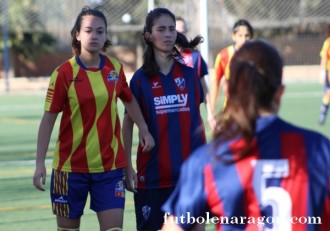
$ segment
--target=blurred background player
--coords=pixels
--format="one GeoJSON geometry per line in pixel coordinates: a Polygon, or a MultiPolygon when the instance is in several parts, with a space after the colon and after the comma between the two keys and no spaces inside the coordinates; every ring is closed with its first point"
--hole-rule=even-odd
{"type": "Polygon", "coordinates": [[[36,166],[33,181],[35,187],[43,192],[46,179],[45,159],[52,131],[58,114],[62,112],[61,123],[53,159],[53,167],[50,186],[51,199],[53,212],[56,216],[58,231],[78,231],[88,195],[90,194],[90,207],[97,215],[101,231],[109,230],[116,231],[122,230],[125,198],[124,169],[127,165],[122,140],[121,126],[117,112],[117,96],[121,99],[131,117],[137,123],[141,137],[141,144],[143,151],[149,151],[155,143],[149,132],[138,105],[128,86],[122,67],[118,60],[102,54],[112,44],[107,38],[107,19],[99,8],[84,7],[79,14],[71,31],[74,56],[56,69],[51,76],[44,107],[45,111],[40,124],[38,136],[36,166]]]}
{"type": "Polygon", "coordinates": [[[320,113],[319,124],[322,125],[325,123],[328,110],[330,101],[330,49],[330,25],[328,25],[327,30],[327,36],[328,36],[324,42],[320,53],[321,60],[320,65],[321,69],[320,74],[320,83],[325,85],[324,86],[324,94],[322,99],[322,103],[320,109],[320,113]]]}
{"type": "MultiPolygon", "coordinates": [[[[214,66],[214,74],[212,80],[210,84],[210,109],[214,117],[218,112],[222,110],[222,107],[220,110],[216,108],[217,106],[217,101],[219,93],[221,82],[223,82],[223,92],[225,92],[226,85],[229,78],[229,65],[232,58],[235,52],[246,42],[253,38],[254,34],[253,28],[249,22],[244,19],[239,19],[234,25],[232,31],[232,38],[233,44],[223,49],[217,54],[214,66]],[[221,81],[224,76],[226,78],[222,81],[221,81]]],[[[226,95],[225,100],[226,102],[226,95]]]]}
{"type": "Polygon", "coordinates": [[[230,77],[228,81],[228,102],[219,119],[221,129],[216,132],[214,141],[202,147],[192,154],[182,167],[179,181],[174,192],[163,207],[169,218],[164,226],[163,230],[190,230],[194,225],[177,219],[179,224],[175,223],[173,219],[188,215],[195,218],[203,216],[210,212],[219,218],[217,230],[229,231],[234,230],[258,230],[262,229],[284,231],[330,230],[330,141],[319,133],[292,125],[277,116],[284,87],[282,83],[282,76],[283,62],[277,50],[272,46],[260,40],[256,40],[245,44],[238,50],[233,58],[230,69],[230,77]],[[317,226],[294,218],[318,217],[317,226]],[[227,224],[219,224],[224,218],[228,218],[227,224]],[[236,222],[231,218],[239,218],[236,222]],[[245,221],[239,219],[245,216],[245,221]]]}
{"type": "MultiPolygon", "coordinates": [[[[213,128],[215,124],[214,116],[210,116],[212,115],[210,107],[209,91],[208,88],[207,83],[205,79],[208,74],[208,67],[200,52],[196,49],[188,49],[190,48],[183,49],[179,47],[181,50],[182,59],[178,59],[183,63],[189,66],[194,68],[197,72],[200,79],[204,94],[205,102],[207,109],[208,118],[208,122],[211,128],[213,128]]],[[[176,16],[176,30],[181,33],[187,36],[188,30],[186,22],[182,17],[178,16],[177,18],[176,16]]]]}
{"type": "Polygon", "coordinates": [[[161,210],[161,207],[171,194],[177,182],[182,164],[194,150],[203,145],[206,141],[202,118],[200,112],[200,105],[203,101],[204,96],[197,72],[192,68],[177,61],[180,55],[178,47],[194,49],[203,40],[199,35],[190,41],[181,33],[176,31],[175,16],[172,12],[165,8],[156,8],[149,12],[146,18],[143,36],[146,46],[142,67],[135,72],[130,82],[130,87],[139,104],[150,131],[155,140],[155,147],[147,153],[143,153],[139,145],[137,152],[137,176],[131,162],[131,157],[133,122],[129,115],[125,114],[123,126],[124,143],[128,162],[131,170],[127,177],[127,188],[135,192],[134,196],[137,230],[160,230],[164,222],[164,214],[161,210]]]}

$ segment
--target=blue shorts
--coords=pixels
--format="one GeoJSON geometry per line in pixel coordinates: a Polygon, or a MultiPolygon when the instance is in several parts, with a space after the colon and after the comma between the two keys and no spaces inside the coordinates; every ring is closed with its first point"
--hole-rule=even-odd
{"type": "Polygon", "coordinates": [[[57,171],[53,169],[51,179],[50,191],[53,214],[70,218],[79,218],[83,215],[83,211],[88,197],[88,193],[90,193],[90,209],[96,212],[117,208],[124,208],[125,202],[125,194],[124,173],[123,169],[119,169],[100,173],[77,173],[57,171]]]}
{"type": "Polygon", "coordinates": [[[137,230],[160,230],[164,223],[164,213],[161,209],[162,206],[170,196],[174,189],[175,188],[153,189],[137,189],[137,193],[134,193],[135,210],[136,216],[137,230]]]}

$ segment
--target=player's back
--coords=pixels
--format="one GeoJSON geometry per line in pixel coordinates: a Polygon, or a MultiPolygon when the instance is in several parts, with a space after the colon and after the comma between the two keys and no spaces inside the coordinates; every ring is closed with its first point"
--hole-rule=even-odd
{"type": "Polygon", "coordinates": [[[205,182],[208,182],[205,189],[208,205],[212,213],[221,217],[245,219],[241,224],[227,224],[223,225],[224,230],[256,230],[256,224],[264,225],[273,230],[294,230],[298,231],[307,230],[330,230],[330,143],[328,139],[317,133],[296,127],[287,123],[275,116],[262,118],[257,121],[257,135],[247,156],[237,161],[231,162],[236,155],[242,152],[245,142],[240,139],[220,144],[215,142],[208,147],[208,153],[215,150],[216,164],[211,159],[203,169],[205,182]]]}

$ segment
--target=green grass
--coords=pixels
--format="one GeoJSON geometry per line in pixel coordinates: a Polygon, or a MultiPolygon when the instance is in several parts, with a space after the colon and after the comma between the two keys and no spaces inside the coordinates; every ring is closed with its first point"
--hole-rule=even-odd
{"type": "MultiPolygon", "coordinates": [[[[54,148],[59,122],[56,123],[49,148],[50,153],[47,158],[47,166],[48,174],[47,179],[46,192],[41,192],[35,189],[32,183],[37,134],[40,121],[43,111],[44,92],[37,94],[12,94],[0,95],[0,205],[0,230],[6,230],[17,231],[24,230],[28,231],[33,230],[54,230],[56,226],[55,219],[51,211],[49,195],[49,183],[51,167],[51,154],[54,148]]],[[[291,83],[286,86],[286,91],[282,100],[282,106],[280,111],[280,115],[287,120],[298,125],[319,131],[329,137],[330,135],[330,122],[322,127],[317,124],[321,99],[323,91],[321,86],[316,83],[291,83]]],[[[124,223],[124,230],[135,230],[135,216],[132,193],[128,192],[127,194],[124,223]]],[[[95,213],[89,210],[88,203],[81,224],[81,231],[98,230],[98,222],[95,213]]],[[[201,106],[202,113],[204,120],[206,118],[205,107],[201,106]]],[[[210,140],[210,132],[207,124],[206,131],[208,139],[210,140]]],[[[133,149],[136,150],[137,140],[135,137],[133,149]]],[[[123,107],[120,103],[120,114],[122,117],[123,107]]],[[[207,230],[213,230],[212,226],[207,230]]]]}

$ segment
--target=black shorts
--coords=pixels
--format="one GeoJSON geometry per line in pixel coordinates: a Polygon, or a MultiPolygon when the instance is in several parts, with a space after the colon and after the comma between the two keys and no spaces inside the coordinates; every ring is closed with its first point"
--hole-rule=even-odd
{"type": "Polygon", "coordinates": [[[137,230],[160,230],[164,223],[164,213],[161,209],[162,206],[170,196],[174,189],[174,187],[170,188],[156,189],[138,189],[134,196],[135,208],[136,218],[137,230]]]}

